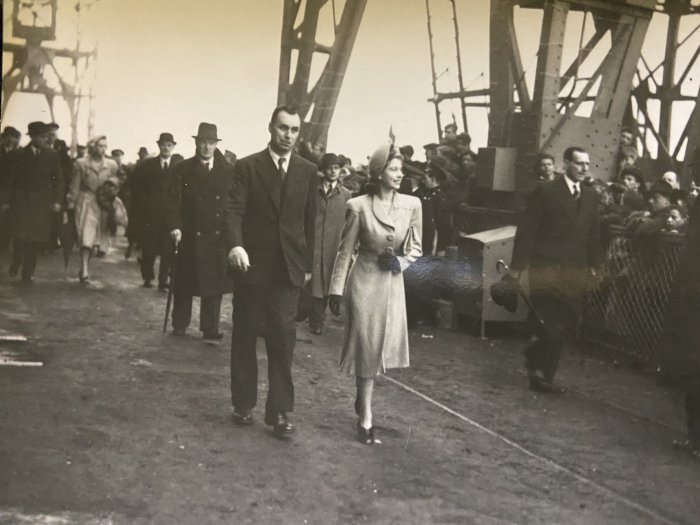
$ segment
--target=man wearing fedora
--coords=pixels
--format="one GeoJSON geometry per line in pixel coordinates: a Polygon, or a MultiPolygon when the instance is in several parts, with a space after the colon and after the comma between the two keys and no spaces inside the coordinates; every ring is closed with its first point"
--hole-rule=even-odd
{"type": "Polygon", "coordinates": [[[338,156],[332,153],[326,153],[322,158],[319,168],[323,175],[319,180],[318,185],[316,207],[315,234],[311,288],[312,302],[309,320],[309,325],[312,333],[319,335],[323,333],[331,276],[345,222],[346,204],[353,195],[339,182],[341,162],[338,156]]]}
{"type": "Polygon", "coordinates": [[[19,145],[21,134],[17,129],[11,126],[7,126],[3,130],[0,136],[0,163],[3,167],[0,171],[0,252],[4,252],[8,249],[11,238],[11,233],[12,225],[10,216],[9,203],[10,182],[9,177],[12,170],[9,166],[19,145]]]}
{"type": "Polygon", "coordinates": [[[142,252],[140,267],[144,288],[151,288],[154,277],[154,266],[156,258],[160,256],[158,275],[158,288],[161,292],[167,289],[169,272],[173,251],[166,215],[166,202],[168,198],[172,167],[172,153],[176,143],[172,134],[166,132],[160,134],[157,144],[160,152],[159,156],[145,159],[137,165],[132,178],[132,207],[135,223],[138,227],[137,236],[142,252]]]}
{"type": "MultiPolygon", "coordinates": [[[[193,296],[200,296],[200,327],[205,343],[218,344],[222,337],[219,327],[221,301],[223,294],[231,291],[233,285],[227,275],[226,240],[224,228],[224,209],[228,191],[232,183],[233,171],[231,166],[215,153],[219,139],[216,125],[208,123],[200,123],[195,139],[196,155],[172,166],[167,203],[166,225],[172,240],[178,247],[174,268],[172,326],[175,335],[184,335],[191,320],[193,296]]],[[[166,136],[169,142],[174,142],[171,136],[166,136]]]]}
{"type": "Polygon", "coordinates": [[[265,411],[265,423],[271,425],[276,436],[283,437],[294,433],[294,428],[286,415],[293,410],[294,392],[291,369],[296,336],[295,316],[301,287],[311,279],[313,256],[316,197],[318,190],[317,166],[292,153],[300,132],[301,120],[296,107],[280,106],[273,111],[269,125],[270,141],[266,149],[238,161],[235,167],[234,183],[229,191],[226,210],[226,233],[229,249],[229,261],[234,273],[233,322],[231,353],[231,388],[234,421],[241,425],[252,425],[252,410],[257,402],[257,369],[256,346],[259,325],[265,324],[265,341],[268,359],[269,388],[265,411]]]}
{"type": "Polygon", "coordinates": [[[15,153],[16,157],[10,165],[9,180],[9,201],[12,219],[14,240],[12,261],[9,270],[10,277],[16,277],[21,268],[22,282],[32,282],[38,256],[49,240],[53,213],[60,212],[63,199],[63,181],[59,159],[55,151],[47,147],[47,126],[42,122],[31,122],[28,128],[30,143],[15,153]]]}

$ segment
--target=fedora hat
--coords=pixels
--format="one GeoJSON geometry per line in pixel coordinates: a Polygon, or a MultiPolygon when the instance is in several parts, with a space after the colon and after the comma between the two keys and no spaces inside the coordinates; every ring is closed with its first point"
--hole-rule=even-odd
{"type": "Polygon", "coordinates": [[[162,142],[170,142],[174,144],[177,144],[172,134],[171,133],[163,132],[165,133],[161,133],[157,142],[159,144],[162,142]]]}
{"type": "Polygon", "coordinates": [[[47,127],[45,123],[40,121],[36,121],[29,123],[27,135],[32,136],[41,135],[47,132],[47,127]]]}
{"type": "Polygon", "coordinates": [[[217,128],[215,124],[203,122],[199,124],[197,135],[193,136],[193,138],[198,139],[219,141],[221,140],[217,135],[217,128]]]}
{"type": "Polygon", "coordinates": [[[330,166],[335,165],[339,166],[342,164],[339,158],[336,154],[332,153],[326,153],[322,158],[319,167],[322,170],[330,166]]]}
{"type": "Polygon", "coordinates": [[[21,133],[15,128],[11,126],[8,126],[3,129],[2,134],[1,136],[4,137],[9,136],[14,137],[19,139],[21,137],[21,133]]]}

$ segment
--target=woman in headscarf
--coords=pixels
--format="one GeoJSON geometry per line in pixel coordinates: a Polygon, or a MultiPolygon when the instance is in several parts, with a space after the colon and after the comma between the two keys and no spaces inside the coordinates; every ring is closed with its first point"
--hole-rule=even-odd
{"type": "Polygon", "coordinates": [[[381,146],[371,157],[369,166],[370,182],[367,186],[367,194],[351,199],[347,203],[346,220],[330,283],[330,307],[333,315],[339,315],[343,295],[345,299],[347,320],[340,367],[343,372],[356,377],[355,410],[359,418],[357,428],[359,440],[367,445],[375,443],[371,404],[375,376],[388,368],[400,368],[409,366],[409,355],[403,271],[422,255],[422,216],[421,201],[416,197],[398,193],[402,178],[402,156],[388,143],[381,146]]]}
{"type": "Polygon", "coordinates": [[[107,140],[105,135],[93,137],[88,143],[88,155],[75,160],[73,167],[73,176],[68,197],[68,207],[75,210],[75,219],[81,256],[81,263],[79,275],[81,283],[89,283],[89,261],[93,254],[106,253],[109,247],[108,212],[104,201],[112,192],[115,197],[119,186],[118,173],[118,167],[115,161],[107,157],[107,140]]]}

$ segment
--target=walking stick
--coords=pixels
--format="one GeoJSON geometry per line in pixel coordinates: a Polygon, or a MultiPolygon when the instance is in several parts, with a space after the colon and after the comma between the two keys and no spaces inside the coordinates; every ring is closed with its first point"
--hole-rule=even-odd
{"type": "Polygon", "coordinates": [[[169,274],[170,284],[167,296],[165,316],[163,326],[162,333],[166,333],[167,329],[168,318],[169,318],[174,290],[174,269],[176,264],[177,264],[178,246],[179,243],[175,242],[174,249],[173,259],[169,269],[169,274]]]}

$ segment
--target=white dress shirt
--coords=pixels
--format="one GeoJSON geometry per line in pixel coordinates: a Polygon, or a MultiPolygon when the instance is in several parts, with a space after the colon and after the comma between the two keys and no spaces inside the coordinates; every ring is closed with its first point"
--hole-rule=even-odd
{"type": "Polygon", "coordinates": [[[581,193],[581,190],[580,183],[576,181],[571,180],[568,176],[564,176],[564,180],[566,181],[568,188],[571,194],[574,195],[578,190],[578,195],[582,194],[581,193]]]}
{"type": "Polygon", "coordinates": [[[268,146],[268,151],[276,167],[279,169],[280,165],[280,159],[284,159],[285,161],[283,165],[283,168],[286,174],[287,170],[288,172],[289,163],[291,155],[291,151],[283,156],[278,155],[273,151],[271,147],[268,146]]]}

